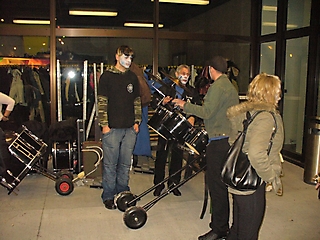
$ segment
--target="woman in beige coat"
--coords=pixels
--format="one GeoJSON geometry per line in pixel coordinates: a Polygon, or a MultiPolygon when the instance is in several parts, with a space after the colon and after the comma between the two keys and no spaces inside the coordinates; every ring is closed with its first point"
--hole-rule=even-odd
{"type": "Polygon", "coordinates": [[[277,76],[269,75],[263,73],[256,76],[250,84],[248,90],[247,97],[247,101],[234,106],[228,109],[227,114],[232,123],[233,135],[230,139],[231,142],[235,140],[237,133],[242,130],[242,123],[246,116],[246,112],[250,112],[251,116],[258,111],[264,110],[264,112],[259,113],[249,126],[248,128],[243,150],[247,154],[251,164],[255,169],[258,175],[262,178],[263,182],[257,190],[253,191],[239,191],[229,188],[229,192],[233,195],[233,221],[227,240],[241,239],[250,240],[258,239],[259,232],[264,216],[266,203],[265,194],[265,188],[266,182],[272,183],[275,193],[282,196],[282,187],[280,178],[281,170],[281,159],[280,152],[283,146],[284,132],[282,118],[277,110],[278,102],[281,98],[281,81],[277,76]],[[273,140],[273,144],[268,156],[268,148],[270,139],[276,123],[276,133],[273,140]],[[270,112],[274,113],[276,121],[274,119],[270,112]]]}

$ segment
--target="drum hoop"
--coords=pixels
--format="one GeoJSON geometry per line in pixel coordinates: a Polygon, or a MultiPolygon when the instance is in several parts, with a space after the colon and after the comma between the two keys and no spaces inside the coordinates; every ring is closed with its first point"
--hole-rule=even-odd
{"type": "Polygon", "coordinates": [[[148,126],[160,136],[166,140],[168,139],[162,134],[158,131],[153,128],[152,126],[148,125],[148,126]]]}

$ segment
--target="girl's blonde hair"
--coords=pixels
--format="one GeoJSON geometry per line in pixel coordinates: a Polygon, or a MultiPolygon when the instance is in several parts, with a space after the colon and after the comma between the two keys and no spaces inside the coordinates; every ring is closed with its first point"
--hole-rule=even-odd
{"type": "Polygon", "coordinates": [[[247,95],[248,101],[255,102],[264,102],[272,104],[276,107],[278,106],[278,102],[281,98],[281,81],[278,76],[273,75],[269,75],[265,73],[261,73],[256,76],[249,85],[247,95]]]}

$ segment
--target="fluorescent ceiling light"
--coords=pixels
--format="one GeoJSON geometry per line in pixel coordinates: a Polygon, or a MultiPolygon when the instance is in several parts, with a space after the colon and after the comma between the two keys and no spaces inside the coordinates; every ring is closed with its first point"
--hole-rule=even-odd
{"type": "Polygon", "coordinates": [[[31,24],[46,25],[50,25],[50,20],[29,20],[19,19],[15,19],[14,18],[13,23],[20,24],[31,24]]]}
{"type": "MultiPolygon", "coordinates": [[[[188,4],[203,5],[207,5],[209,4],[209,0],[159,0],[159,2],[168,3],[175,3],[188,4]]],[[[155,0],[151,0],[152,2],[155,0]]]]}
{"type": "MultiPolygon", "coordinates": [[[[153,28],[154,24],[152,23],[143,23],[131,22],[128,22],[124,23],[124,26],[127,27],[146,27],[153,28]]],[[[160,28],[164,27],[164,25],[162,24],[158,24],[159,29],[160,28]]]]}
{"type": "Polygon", "coordinates": [[[262,7],[262,10],[265,11],[272,11],[277,12],[277,6],[268,6],[266,5],[262,7]]]}
{"type": "MultiPolygon", "coordinates": [[[[274,22],[264,22],[263,21],[262,26],[269,27],[276,27],[276,23],[274,22]]],[[[299,25],[293,24],[287,24],[287,29],[297,28],[298,26],[299,25]]]]}
{"type": "Polygon", "coordinates": [[[75,10],[69,10],[69,14],[71,15],[84,16],[117,16],[118,13],[115,11],[98,10],[79,10],[81,9],[77,10],[73,9],[75,10]]]}
{"type": "Polygon", "coordinates": [[[263,21],[262,26],[271,27],[276,27],[276,23],[274,22],[264,22],[263,21]]]}

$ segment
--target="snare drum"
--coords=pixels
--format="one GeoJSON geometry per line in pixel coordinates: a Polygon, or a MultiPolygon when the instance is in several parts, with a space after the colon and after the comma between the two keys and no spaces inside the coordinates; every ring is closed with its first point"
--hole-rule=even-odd
{"type": "Polygon", "coordinates": [[[202,129],[202,130],[194,128],[193,128],[185,135],[184,140],[185,138],[185,144],[187,147],[188,148],[198,155],[201,155],[205,150],[206,146],[208,143],[208,135],[206,131],[202,129]]]}
{"type": "Polygon", "coordinates": [[[186,134],[192,127],[192,126],[188,121],[179,111],[176,111],[172,113],[172,114],[163,124],[164,126],[172,136],[174,139],[180,142],[184,142],[184,139],[183,139],[186,134]]]}
{"type": "Polygon", "coordinates": [[[26,164],[34,160],[39,160],[42,155],[46,152],[47,144],[45,143],[40,139],[34,135],[24,126],[23,125],[23,129],[20,134],[16,134],[17,136],[9,146],[9,151],[16,157],[21,161],[26,164]]]}
{"type": "Polygon", "coordinates": [[[170,134],[164,126],[163,123],[173,114],[169,110],[164,107],[160,105],[159,105],[155,112],[155,113],[150,119],[148,122],[149,127],[151,128],[162,137],[165,139],[169,139],[171,136],[170,134]]]}

